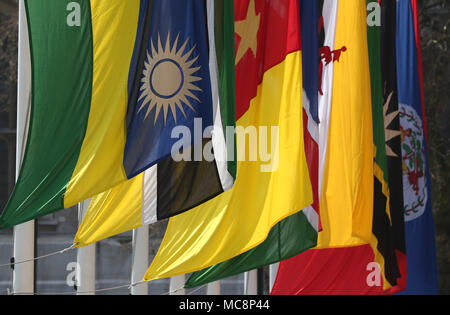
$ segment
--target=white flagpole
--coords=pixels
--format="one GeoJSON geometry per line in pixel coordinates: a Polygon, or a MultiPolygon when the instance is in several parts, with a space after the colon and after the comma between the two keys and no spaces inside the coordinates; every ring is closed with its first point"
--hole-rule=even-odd
{"type": "Polygon", "coordinates": [[[258,270],[252,270],[244,273],[244,295],[257,295],[258,270]]]}
{"type": "Polygon", "coordinates": [[[221,294],[221,290],[220,281],[214,281],[216,282],[209,283],[207,286],[207,295],[219,295],[221,294]]]}
{"type": "MultiPolygon", "coordinates": [[[[24,0],[19,0],[19,15],[18,58],[18,83],[17,106],[16,161],[16,181],[18,176],[22,160],[23,153],[26,141],[26,136],[28,116],[31,96],[31,62],[28,33],[28,28],[24,0]]],[[[14,233],[13,240],[14,244],[13,255],[15,261],[22,261],[34,258],[35,234],[34,220],[14,227],[14,233]]],[[[15,265],[13,272],[13,292],[16,294],[34,294],[34,260],[26,263],[15,265]]]]}
{"type": "MultiPolygon", "coordinates": [[[[149,225],[144,225],[137,229],[133,230],[132,267],[131,279],[131,283],[134,284],[140,282],[143,278],[147,270],[149,263],[149,225]]],[[[149,283],[145,282],[131,287],[131,295],[148,295],[148,284],[149,283]]]]}
{"type": "MultiPolygon", "coordinates": [[[[83,247],[78,248],[77,253],[76,286],[77,284],[77,295],[95,295],[96,265],[96,243],[83,247]]],[[[83,218],[89,206],[90,200],[86,200],[78,204],[79,218],[79,224],[81,224],[83,218]]]]}
{"type": "Polygon", "coordinates": [[[170,295],[185,295],[185,291],[184,287],[185,281],[185,275],[183,274],[184,275],[175,276],[170,278],[170,295]]]}
{"type": "Polygon", "coordinates": [[[276,263],[269,266],[269,288],[270,292],[271,292],[275,281],[279,266],[279,263],[276,263]]]}

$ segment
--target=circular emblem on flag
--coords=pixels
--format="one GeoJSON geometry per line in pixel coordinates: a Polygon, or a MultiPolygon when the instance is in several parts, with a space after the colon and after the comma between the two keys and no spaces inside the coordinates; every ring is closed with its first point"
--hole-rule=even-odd
{"type": "Polygon", "coordinates": [[[399,104],[399,112],[401,129],[403,182],[404,210],[405,221],[410,221],[415,219],[423,214],[425,210],[428,196],[425,172],[426,162],[424,144],[424,135],[421,117],[417,113],[412,107],[404,104],[399,104]]]}
{"type": "Polygon", "coordinates": [[[189,43],[189,38],[178,48],[179,33],[172,45],[169,32],[163,48],[159,34],[158,37],[157,50],[151,39],[151,52],[148,50],[142,77],[139,101],[143,100],[138,111],[147,108],[144,120],[155,107],[155,113],[154,122],[156,122],[162,109],[164,116],[164,123],[166,123],[167,117],[170,110],[175,122],[177,121],[177,107],[186,118],[185,110],[183,104],[187,106],[193,111],[195,110],[191,100],[201,101],[192,91],[202,91],[202,89],[192,83],[203,79],[194,75],[201,67],[193,67],[199,55],[193,56],[195,45],[185,54],[185,50],[189,43]]]}

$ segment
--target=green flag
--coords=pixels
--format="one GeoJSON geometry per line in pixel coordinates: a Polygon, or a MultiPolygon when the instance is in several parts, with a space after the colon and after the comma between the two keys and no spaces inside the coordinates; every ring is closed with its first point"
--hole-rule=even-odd
{"type": "Polygon", "coordinates": [[[234,258],[194,273],[190,277],[184,287],[191,288],[203,285],[208,283],[255,269],[293,257],[302,252],[315,246],[317,241],[317,232],[312,226],[305,215],[302,211],[283,220],[272,228],[266,240],[258,246],[234,258]]]}

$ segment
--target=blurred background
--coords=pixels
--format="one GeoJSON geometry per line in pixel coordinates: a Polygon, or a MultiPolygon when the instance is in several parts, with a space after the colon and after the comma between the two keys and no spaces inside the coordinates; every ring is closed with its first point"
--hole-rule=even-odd
{"type": "MultiPolygon", "coordinates": [[[[449,97],[450,89],[449,37],[450,5],[448,0],[419,0],[419,21],[421,28],[421,37],[423,60],[426,115],[429,139],[429,158],[431,177],[433,207],[436,229],[436,235],[439,275],[439,287],[441,294],[450,294],[450,119],[449,97]]],[[[15,183],[15,151],[16,123],[18,10],[17,0],[0,0],[0,212],[4,207],[15,183]]],[[[131,231],[108,239],[97,244],[96,249],[96,269],[97,289],[129,284],[131,277],[131,231]]],[[[36,257],[65,248],[71,245],[78,226],[78,212],[75,207],[43,217],[36,221],[36,257]]],[[[72,281],[77,251],[70,251],[63,254],[36,261],[35,287],[37,293],[74,292],[72,281]]],[[[12,229],[0,231],[0,264],[8,263],[12,253],[12,229]]],[[[150,262],[156,253],[168,222],[161,222],[150,226],[150,262]]],[[[243,294],[244,276],[240,275],[222,281],[221,289],[223,294],[243,294]]],[[[7,288],[12,287],[12,270],[8,268],[0,268],[0,295],[7,294],[7,288]]],[[[149,286],[149,294],[161,294],[169,292],[169,281],[165,279],[151,282],[149,286]]],[[[125,288],[121,290],[106,292],[104,294],[128,294],[129,290],[125,288]]],[[[194,294],[205,294],[204,287],[194,294]]]]}

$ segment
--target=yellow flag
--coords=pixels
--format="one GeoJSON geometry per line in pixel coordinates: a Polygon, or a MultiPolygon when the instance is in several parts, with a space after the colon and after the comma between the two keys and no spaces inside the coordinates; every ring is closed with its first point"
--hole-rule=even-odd
{"type": "Polygon", "coordinates": [[[251,143],[237,142],[237,156],[246,155],[246,160],[239,161],[236,181],[232,189],[192,210],[170,219],[165,236],[158,252],[143,280],[150,280],[174,276],[202,269],[229,259],[251,249],[263,242],[274,225],[281,220],[299,211],[312,203],[312,193],[304,151],[302,116],[302,82],[301,59],[298,12],[298,0],[279,1],[276,7],[265,1],[244,0],[235,2],[235,22],[237,38],[236,44],[238,51],[236,61],[236,96],[237,130],[255,131],[257,139],[265,141],[264,134],[270,139],[266,147],[273,148],[270,168],[268,162],[260,157],[254,161],[248,161],[252,151],[251,143]]]}
{"type": "Polygon", "coordinates": [[[374,155],[370,76],[367,37],[366,30],[366,14],[364,2],[358,1],[339,1],[336,16],[337,21],[334,45],[334,51],[340,50],[340,58],[335,58],[332,91],[324,91],[324,93],[332,92],[327,149],[321,196],[320,213],[323,230],[318,235],[318,248],[342,247],[369,243],[372,235],[373,199],[373,161],[374,155]]]}
{"type": "Polygon", "coordinates": [[[142,172],[140,175],[107,191],[92,198],[88,209],[74,239],[74,243],[78,247],[86,246],[101,240],[142,226],[143,220],[143,214],[142,205],[143,199],[142,184],[144,175],[142,172]]]}

